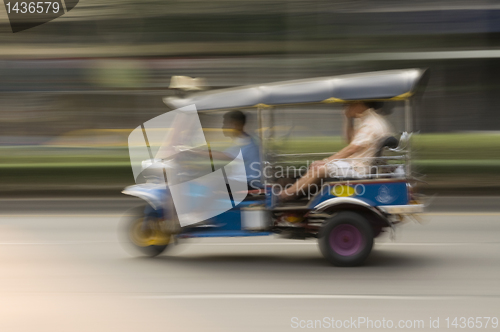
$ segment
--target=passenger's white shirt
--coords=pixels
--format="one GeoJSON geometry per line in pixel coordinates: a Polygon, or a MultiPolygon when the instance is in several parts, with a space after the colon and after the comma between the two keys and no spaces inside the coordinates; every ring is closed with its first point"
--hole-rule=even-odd
{"type": "Polygon", "coordinates": [[[362,158],[371,158],[375,157],[378,149],[383,139],[391,135],[391,127],[387,120],[382,116],[378,114],[372,109],[367,109],[355,123],[353,139],[352,139],[351,144],[362,147],[362,148],[347,159],[346,160],[353,166],[354,170],[361,174],[368,174],[369,170],[369,166],[373,163],[373,159],[359,159],[362,158]]]}

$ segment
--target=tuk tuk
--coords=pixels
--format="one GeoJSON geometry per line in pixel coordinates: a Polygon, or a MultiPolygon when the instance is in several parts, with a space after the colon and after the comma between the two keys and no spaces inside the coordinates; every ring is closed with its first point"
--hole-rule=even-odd
{"type": "MultiPolygon", "coordinates": [[[[159,125],[144,124],[136,128],[129,138],[131,162],[136,162],[135,177],[141,183],[126,188],[122,193],[142,198],[146,204],[129,212],[126,219],[125,230],[127,241],[145,255],[156,256],[183,238],[268,236],[277,234],[285,238],[294,239],[317,238],[323,256],[336,266],[354,266],[362,264],[371,252],[375,238],[386,230],[393,231],[395,226],[423,211],[424,205],[415,191],[415,180],[412,169],[411,139],[413,122],[412,108],[424,89],[428,79],[428,71],[420,69],[405,69],[280,82],[275,83],[199,92],[187,96],[164,98],[164,102],[172,111],[164,114],[173,114],[178,110],[183,110],[175,120],[159,125]],[[379,144],[378,155],[369,162],[377,167],[377,172],[361,178],[336,177],[322,179],[317,191],[293,202],[283,203],[277,199],[276,185],[294,181],[299,175],[272,171],[299,158],[313,159],[330,155],[334,152],[292,154],[274,149],[272,143],[276,118],[272,115],[275,109],[284,105],[303,106],[337,103],[346,103],[351,101],[380,101],[402,105],[398,110],[404,113],[404,132],[398,137],[385,137],[379,144]],[[266,168],[268,176],[262,177],[262,187],[254,190],[228,182],[226,175],[230,170],[224,166],[217,170],[212,165],[205,177],[225,179],[224,185],[216,185],[216,180],[202,186],[193,184],[200,174],[187,171],[187,165],[199,165],[185,155],[189,151],[178,138],[187,136],[179,130],[192,124],[201,128],[196,118],[201,114],[240,109],[256,111],[262,168],[266,168]],[[169,142],[169,152],[161,158],[155,157],[148,144],[155,135],[169,142]],[[132,137],[136,137],[144,146],[139,154],[132,154],[132,137]],[[191,209],[191,203],[200,197],[203,201],[197,215],[191,209]],[[269,123],[267,132],[263,130],[264,115],[269,123]],[[168,132],[153,132],[161,127],[170,127],[168,132]]],[[[200,135],[196,136],[191,132],[187,137],[192,140],[200,135]]],[[[206,142],[205,147],[210,153],[210,144],[206,142]]]]}

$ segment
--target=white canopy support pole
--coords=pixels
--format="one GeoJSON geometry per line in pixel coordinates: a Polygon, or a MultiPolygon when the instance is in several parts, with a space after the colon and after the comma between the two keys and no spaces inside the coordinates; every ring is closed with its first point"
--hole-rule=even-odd
{"type": "MultiPolygon", "coordinates": [[[[412,132],[412,112],[411,108],[410,99],[406,99],[405,102],[405,131],[409,134],[413,133],[412,132]]],[[[406,153],[406,169],[405,169],[407,177],[411,175],[411,137],[406,148],[407,152],[406,153]]]]}
{"type": "Polygon", "coordinates": [[[264,174],[263,175],[264,165],[264,157],[266,156],[264,144],[263,123],[263,116],[262,114],[263,108],[262,106],[258,106],[258,112],[257,112],[259,132],[259,141],[260,149],[259,149],[261,165],[261,182],[264,186],[266,184],[266,180],[264,174]]]}

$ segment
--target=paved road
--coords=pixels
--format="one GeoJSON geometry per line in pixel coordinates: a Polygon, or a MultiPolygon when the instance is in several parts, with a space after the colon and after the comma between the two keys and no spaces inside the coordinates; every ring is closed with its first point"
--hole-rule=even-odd
{"type": "Polygon", "coordinates": [[[379,239],[365,266],[354,268],[335,268],[323,260],[314,241],[292,241],[270,237],[242,239],[216,239],[194,240],[178,245],[169,254],[153,259],[131,257],[123,248],[117,237],[119,218],[115,211],[107,212],[90,204],[89,208],[42,209],[38,212],[31,209],[0,215],[0,331],[139,331],[143,330],[178,331],[282,331],[305,330],[299,327],[315,323],[318,330],[327,329],[332,319],[355,321],[351,329],[369,330],[366,324],[360,325],[360,317],[382,324],[420,325],[419,330],[429,330],[430,321],[439,318],[440,329],[446,329],[446,317],[500,317],[500,212],[436,212],[426,215],[422,224],[408,224],[400,227],[394,242],[385,237],[379,239]]]}

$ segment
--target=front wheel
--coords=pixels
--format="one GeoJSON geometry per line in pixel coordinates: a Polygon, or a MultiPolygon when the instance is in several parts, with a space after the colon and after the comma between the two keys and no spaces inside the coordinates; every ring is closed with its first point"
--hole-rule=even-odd
{"type": "Polygon", "coordinates": [[[165,222],[162,217],[157,216],[154,210],[143,207],[140,207],[129,210],[126,214],[123,225],[122,234],[126,243],[135,250],[134,251],[146,256],[153,257],[163,253],[171,243],[172,239],[172,234],[167,229],[164,224],[165,222]]]}
{"type": "Polygon", "coordinates": [[[374,237],[373,230],[368,220],[358,213],[347,211],[343,211],[326,220],[324,225],[319,234],[319,245],[323,256],[336,266],[356,266],[363,263],[372,250],[374,237]]]}

